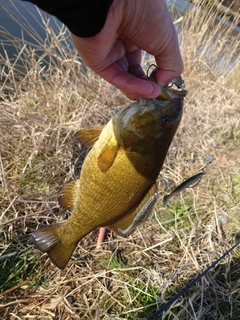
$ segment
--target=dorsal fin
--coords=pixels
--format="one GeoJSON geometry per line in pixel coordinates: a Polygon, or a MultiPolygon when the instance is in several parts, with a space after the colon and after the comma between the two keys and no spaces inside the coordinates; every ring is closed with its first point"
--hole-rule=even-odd
{"type": "Polygon", "coordinates": [[[58,192],[58,201],[61,207],[65,209],[71,210],[73,209],[77,199],[77,190],[78,192],[80,182],[79,179],[77,179],[69,182],[60,187],[59,191],[58,192]]]}
{"type": "Polygon", "coordinates": [[[149,201],[152,197],[152,201],[153,205],[156,203],[157,199],[157,186],[158,185],[154,184],[143,198],[137,207],[136,207],[125,214],[123,217],[113,224],[108,226],[108,228],[109,228],[115,232],[118,233],[123,236],[126,237],[133,232],[136,227],[147,219],[151,212],[149,210],[152,206],[151,202],[148,208],[146,206],[145,214],[141,211],[144,206],[144,205],[148,204],[149,201]],[[125,230],[127,230],[127,234],[125,236],[124,233],[125,230]],[[139,212],[141,215],[141,217],[138,217],[139,212]],[[118,232],[120,228],[122,232],[118,232]],[[137,218],[136,220],[135,222],[135,218],[137,218]]]}
{"type": "Polygon", "coordinates": [[[82,144],[86,147],[92,147],[93,145],[98,139],[104,127],[105,126],[98,126],[100,127],[86,129],[82,129],[74,133],[74,137],[82,144]]]}

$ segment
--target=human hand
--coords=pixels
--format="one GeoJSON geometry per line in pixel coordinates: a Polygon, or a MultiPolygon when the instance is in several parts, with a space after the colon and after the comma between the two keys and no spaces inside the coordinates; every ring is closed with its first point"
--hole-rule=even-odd
{"type": "Polygon", "coordinates": [[[104,27],[98,34],[93,37],[87,38],[81,38],[72,34],[73,41],[85,64],[107,81],[115,86],[123,92],[128,98],[137,100],[141,98],[156,98],[160,93],[160,86],[164,85],[181,74],[183,70],[183,64],[179,48],[177,36],[172,20],[164,0],[115,0],[109,10],[107,18],[104,27]],[[158,84],[147,80],[147,78],[141,66],[141,55],[143,50],[154,56],[158,67],[156,74],[158,84]]]}

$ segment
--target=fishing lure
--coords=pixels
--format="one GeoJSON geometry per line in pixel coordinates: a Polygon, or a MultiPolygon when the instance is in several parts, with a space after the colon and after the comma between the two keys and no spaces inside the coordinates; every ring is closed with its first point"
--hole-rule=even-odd
{"type": "Polygon", "coordinates": [[[202,171],[187,179],[183,182],[177,187],[169,194],[165,196],[164,195],[163,201],[163,205],[166,206],[167,206],[170,199],[171,198],[178,193],[183,191],[187,188],[191,187],[192,184],[197,183],[193,186],[195,186],[199,183],[202,178],[206,173],[205,171],[202,171]]]}
{"type": "Polygon", "coordinates": [[[158,193],[156,191],[155,194],[148,199],[141,209],[137,214],[134,219],[132,223],[129,227],[124,230],[118,228],[118,234],[123,237],[128,237],[132,231],[134,231],[135,228],[142,223],[149,217],[153,210],[155,205],[156,204],[159,197],[158,193]]]}

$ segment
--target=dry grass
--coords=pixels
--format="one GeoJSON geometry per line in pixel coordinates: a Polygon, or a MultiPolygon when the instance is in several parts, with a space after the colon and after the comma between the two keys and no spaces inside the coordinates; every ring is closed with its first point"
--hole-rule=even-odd
{"type": "MultiPolygon", "coordinates": [[[[159,182],[159,190],[163,192],[166,187],[163,181],[167,181],[171,188],[196,172],[206,164],[205,157],[215,157],[215,161],[206,168],[207,174],[197,186],[172,199],[168,207],[164,209],[160,201],[153,217],[142,226],[127,240],[110,233],[102,251],[95,251],[96,230],[81,241],[70,262],[64,271],[57,270],[46,257],[33,249],[29,236],[40,224],[53,223],[67,218],[68,213],[59,210],[56,198],[56,191],[61,184],[78,176],[86,153],[73,138],[72,132],[82,127],[105,124],[118,108],[130,103],[123,95],[84,67],[68,43],[68,34],[64,28],[55,34],[48,24],[46,31],[47,41],[39,39],[35,45],[25,45],[1,28],[0,32],[18,52],[14,63],[7,55],[1,57],[0,126],[0,246],[1,250],[0,263],[0,319],[145,319],[172,296],[234,244],[239,235],[240,202],[240,162],[239,158],[240,140],[240,84],[239,36],[232,36],[230,30],[222,24],[212,26],[212,18],[201,13],[191,11],[183,17],[181,43],[185,66],[184,78],[189,94],[186,100],[184,117],[166,160],[159,182]],[[218,217],[227,217],[228,222],[222,225],[218,217]],[[50,63],[48,69],[43,62],[47,56],[50,63]],[[231,58],[235,61],[226,68],[231,58]],[[156,248],[148,249],[157,244],[156,248]]],[[[158,319],[239,319],[240,299],[239,277],[240,261],[240,251],[237,249],[208,274],[173,305],[158,319]]],[[[146,56],[143,61],[147,67],[152,61],[146,56]]]]}

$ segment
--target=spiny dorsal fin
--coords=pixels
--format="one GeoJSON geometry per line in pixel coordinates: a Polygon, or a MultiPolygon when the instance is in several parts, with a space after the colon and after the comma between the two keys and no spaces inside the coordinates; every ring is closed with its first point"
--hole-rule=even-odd
{"type": "Polygon", "coordinates": [[[32,239],[34,246],[42,252],[46,252],[51,260],[58,268],[63,269],[66,265],[70,258],[74,250],[78,243],[67,244],[62,242],[59,233],[59,229],[62,224],[56,224],[58,225],[47,226],[43,227],[36,231],[32,235],[32,239]]]}
{"type": "MultiPolygon", "coordinates": [[[[141,224],[140,223],[134,224],[134,220],[137,215],[141,210],[144,205],[145,204],[146,204],[149,199],[157,193],[157,186],[158,185],[154,184],[140,202],[135,209],[131,210],[124,215],[123,217],[113,224],[107,227],[109,228],[115,232],[118,233],[118,229],[125,230],[129,228],[130,229],[128,233],[130,234],[133,232],[137,225],[141,224]],[[131,230],[131,226],[133,227],[131,230]]],[[[149,213],[148,211],[146,214],[146,218],[148,217],[149,213]]],[[[143,218],[142,222],[144,222],[144,215],[143,218]]]]}
{"type": "Polygon", "coordinates": [[[93,145],[98,139],[104,127],[105,126],[99,126],[99,127],[87,129],[82,129],[78,131],[75,132],[74,137],[82,144],[86,147],[92,147],[93,145]]]}
{"type": "Polygon", "coordinates": [[[61,207],[65,209],[71,210],[73,209],[77,199],[77,190],[78,192],[80,182],[79,179],[77,179],[69,182],[60,187],[59,191],[58,192],[58,201],[61,207]]]}

